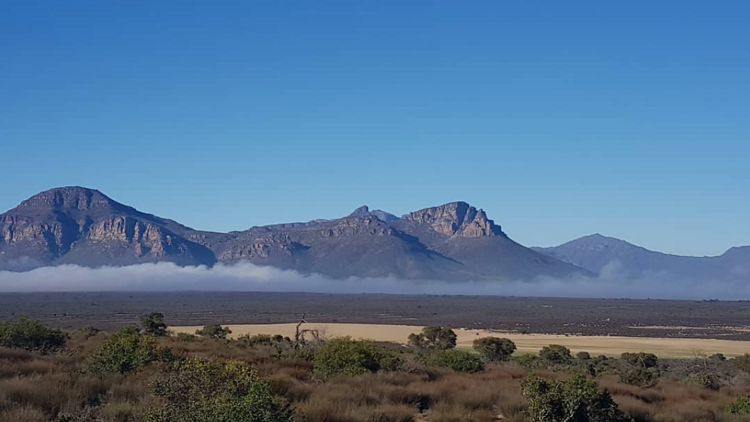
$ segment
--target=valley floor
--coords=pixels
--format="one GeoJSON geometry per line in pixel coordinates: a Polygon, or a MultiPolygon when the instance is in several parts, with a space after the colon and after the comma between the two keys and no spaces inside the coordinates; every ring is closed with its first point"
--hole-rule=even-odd
{"type": "MultiPolygon", "coordinates": [[[[603,355],[619,357],[623,353],[649,352],[663,358],[692,358],[720,353],[728,357],[740,356],[750,351],[750,341],[736,341],[712,339],[692,339],[608,336],[578,336],[547,334],[524,334],[472,329],[455,329],[457,336],[457,347],[470,349],[475,338],[492,336],[509,338],[516,344],[519,352],[536,353],[543,347],[552,344],[564,345],[574,352],[585,351],[594,356],[603,355]]],[[[406,325],[350,324],[338,324],[314,323],[304,325],[300,328],[316,330],[326,338],[349,336],[356,339],[367,339],[381,342],[406,343],[409,334],[420,332],[423,327],[406,325]]],[[[234,338],[244,335],[277,334],[294,338],[296,323],[280,324],[228,325],[234,338]]],[[[175,333],[194,334],[199,326],[174,326],[169,329],[175,333]]]]}
{"type": "MultiPolygon", "coordinates": [[[[245,292],[178,292],[144,293],[122,292],[118,293],[48,293],[0,294],[0,319],[26,316],[60,328],[74,329],[92,326],[102,329],[113,329],[138,323],[141,315],[153,312],[163,313],[169,326],[197,326],[211,323],[229,325],[297,323],[302,316],[311,324],[375,324],[393,326],[422,326],[433,325],[508,332],[518,334],[522,345],[538,337],[520,335],[526,333],[541,334],[574,335],[569,341],[587,341],[586,336],[609,336],[608,345],[614,340],[610,336],[681,339],[714,339],[750,341],[750,302],[548,298],[359,294],[265,293],[245,292]]],[[[410,329],[387,328],[386,332],[398,332],[394,341],[404,341],[410,329]]],[[[690,342],[679,342],[682,353],[693,349],[690,342]]],[[[713,350],[709,343],[700,343],[701,352],[713,350]]],[[[627,340],[627,344],[640,344],[635,340],[627,340]]],[[[603,339],[596,337],[594,344],[603,339]]]]}

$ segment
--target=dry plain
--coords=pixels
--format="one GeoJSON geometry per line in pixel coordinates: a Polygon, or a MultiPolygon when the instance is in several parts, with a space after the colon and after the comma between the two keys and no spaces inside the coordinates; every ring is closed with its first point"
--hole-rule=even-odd
{"type": "MultiPolygon", "coordinates": [[[[550,334],[524,334],[472,329],[456,329],[458,347],[470,348],[474,339],[489,336],[509,338],[515,342],[519,352],[538,352],[541,348],[550,344],[560,344],[570,348],[573,352],[586,351],[593,355],[617,356],[625,352],[650,352],[662,357],[685,358],[722,353],[726,356],[735,356],[750,352],[750,342],[702,338],[666,338],[607,336],[564,335],[550,334]]],[[[318,330],[322,336],[329,338],[342,336],[386,342],[405,343],[410,333],[420,332],[423,326],[404,325],[318,323],[304,324],[302,328],[318,330]]],[[[254,324],[228,325],[234,338],[241,335],[276,334],[293,337],[297,324],[288,323],[284,324],[254,324]]],[[[200,326],[174,326],[169,329],[176,333],[194,333],[200,326]]]]}

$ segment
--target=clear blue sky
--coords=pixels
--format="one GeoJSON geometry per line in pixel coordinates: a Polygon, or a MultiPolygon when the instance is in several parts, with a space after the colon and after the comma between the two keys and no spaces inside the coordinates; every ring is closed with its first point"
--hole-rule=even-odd
{"type": "Polygon", "coordinates": [[[669,253],[716,255],[733,245],[750,245],[750,3],[746,1],[555,1],[503,0],[464,2],[420,1],[269,1],[265,2],[117,1],[23,1],[0,3],[0,209],[5,210],[37,192],[60,184],[96,187],[117,200],[197,228],[223,231],[263,224],[342,216],[363,203],[398,214],[454,200],[464,200],[484,209],[515,239],[527,245],[552,245],[596,231],[669,253]]]}

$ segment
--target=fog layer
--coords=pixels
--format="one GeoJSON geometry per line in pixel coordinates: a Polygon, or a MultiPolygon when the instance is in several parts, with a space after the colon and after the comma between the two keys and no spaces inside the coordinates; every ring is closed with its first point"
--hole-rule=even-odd
{"type": "Polygon", "coordinates": [[[678,280],[667,280],[664,275],[655,274],[652,278],[641,280],[628,280],[618,277],[616,262],[606,268],[598,278],[558,279],[540,278],[534,281],[498,282],[489,281],[456,283],[429,281],[411,281],[392,278],[354,278],[336,280],[315,274],[309,275],[246,263],[231,265],[181,267],[171,263],[156,263],[119,267],[88,268],[71,265],[43,267],[24,272],[0,271],[0,292],[118,291],[175,291],[184,290],[221,291],[249,291],[349,293],[436,294],[614,298],[716,299],[738,300],[750,298],[750,284],[746,281],[707,281],[700,283],[683,283],[678,280]]]}

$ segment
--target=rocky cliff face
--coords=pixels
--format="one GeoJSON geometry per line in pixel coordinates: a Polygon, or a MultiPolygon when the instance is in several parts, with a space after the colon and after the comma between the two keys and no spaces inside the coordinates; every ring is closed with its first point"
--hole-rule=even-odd
{"type": "Polygon", "coordinates": [[[441,206],[423,209],[409,214],[403,217],[403,220],[429,225],[434,231],[447,236],[477,237],[492,236],[505,236],[500,227],[494,224],[493,220],[488,219],[486,214],[482,209],[478,210],[472,206],[464,202],[453,202],[441,206]]]}
{"type": "Polygon", "coordinates": [[[19,211],[30,210],[33,212],[42,212],[50,210],[84,211],[94,209],[104,209],[108,210],[117,209],[132,209],[116,202],[96,190],[79,187],[67,187],[48,190],[42,192],[22,202],[15,210],[19,211]]]}
{"type": "Polygon", "coordinates": [[[291,236],[281,233],[263,233],[251,232],[225,243],[220,250],[217,250],[217,257],[220,262],[234,262],[244,260],[248,260],[252,261],[273,259],[278,257],[291,258],[305,250],[304,246],[292,241],[291,236]]]}

